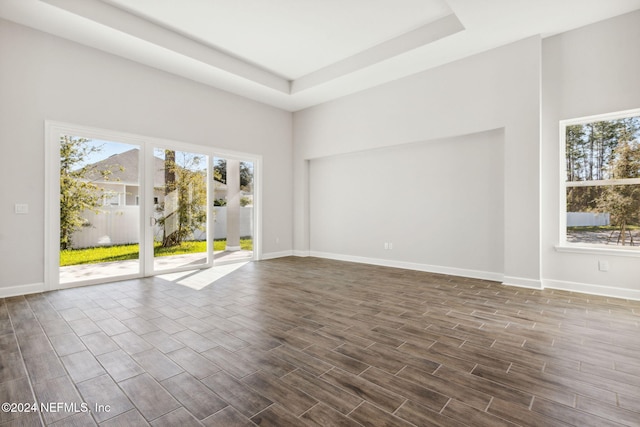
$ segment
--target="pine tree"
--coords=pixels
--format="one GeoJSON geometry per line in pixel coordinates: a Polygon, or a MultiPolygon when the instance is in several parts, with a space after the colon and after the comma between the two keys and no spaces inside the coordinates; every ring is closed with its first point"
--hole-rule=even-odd
{"type": "MultiPolygon", "coordinates": [[[[597,201],[598,210],[610,213],[612,223],[619,228],[620,235],[619,240],[625,246],[627,237],[627,226],[640,221],[640,185],[632,184],[630,185],[614,185],[606,187],[597,201]]],[[[621,120],[617,135],[617,146],[614,150],[610,167],[610,175],[612,179],[640,178],[640,142],[634,138],[639,129],[638,122],[632,118],[621,120]]]]}

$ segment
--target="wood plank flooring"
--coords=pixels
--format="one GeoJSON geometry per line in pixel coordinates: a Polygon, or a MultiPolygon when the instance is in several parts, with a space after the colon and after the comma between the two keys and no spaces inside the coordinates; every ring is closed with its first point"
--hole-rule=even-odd
{"type": "Polygon", "coordinates": [[[640,426],[640,302],[550,290],[539,291],[503,286],[493,282],[320,259],[294,257],[251,263],[198,291],[156,277],[0,299],[0,402],[45,404],[45,411],[0,412],[0,425],[203,426],[615,426],[640,426]]]}

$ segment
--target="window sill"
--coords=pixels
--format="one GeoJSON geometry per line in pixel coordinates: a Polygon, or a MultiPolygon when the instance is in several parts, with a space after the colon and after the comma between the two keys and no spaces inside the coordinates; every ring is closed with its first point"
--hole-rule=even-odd
{"type": "Polygon", "coordinates": [[[556,245],[554,249],[558,252],[567,253],[576,253],[598,255],[618,256],[627,257],[636,257],[640,258],[640,248],[636,249],[627,249],[613,248],[605,246],[596,246],[590,247],[565,244],[563,245],[556,245]]]}

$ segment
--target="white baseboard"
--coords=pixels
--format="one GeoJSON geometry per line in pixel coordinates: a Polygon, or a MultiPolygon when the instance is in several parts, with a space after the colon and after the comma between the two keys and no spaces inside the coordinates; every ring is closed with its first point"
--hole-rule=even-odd
{"type": "Polygon", "coordinates": [[[518,287],[534,289],[539,289],[539,290],[543,289],[543,283],[539,280],[525,278],[510,276],[504,276],[501,280],[503,285],[513,286],[518,287]]]}
{"type": "Polygon", "coordinates": [[[3,298],[16,296],[36,293],[45,292],[45,283],[33,283],[35,284],[17,285],[19,286],[4,287],[0,288],[0,298],[3,298]]]}
{"type": "Polygon", "coordinates": [[[313,255],[310,255],[310,251],[306,250],[293,250],[293,256],[302,257],[308,257],[313,255]]]}
{"type": "Polygon", "coordinates": [[[273,252],[267,253],[263,253],[261,257],[261,260],[266,260],[285,257],[294,255],[293,251],[290,250],[288,251],[273,252]]]}
{"type": "MultiPolygon", "coordinates": [[[[329,259],[413,270],[502,282],[504,285],[535,289],[541,289],[548,288],[594,295],[640,301],[640,290],[564,281],[544,279],[542,281],[530,279],[507,276],[497,273],[430,265],[352,256],[310,251],[283,251],[263,254],[262,259],[266,260],[290,256],[297,256],[304,257],[311,256],[329,259]]],[[[44,282],[0,288],[0,298],[10,297],[43,292],[46,290],[44,282]]]]}
{"type": "Polygon", "coordinates": [[[495,281],[502,281],[503,277],[501,273],[488,272],[484,271],[465,269],[408,262],[362,257],[338,254],[310,251],[308,256],[351,262],[375,265],[412,270],[463,277],[479,279],[495,281]]]}
{"type": "Polygon", "coordinates": [[[496,281],[500,282],[504,285],[524,288],[541,290],[546,288],[563,290],[595,295],[633,300],[640,300],[640,290],[620,288],[605,286],[564,281],[548,280],[540,280],[511,276],[505,276],[501,273],[497,273],[473,270],[406,262],[337,254],[313,251],[305,255],[321,258],[398,268],[442,274],[496,281]]]}
{"type": "Polygon", "coordinates": [[[587,284],[567,281],[551,280],[545,280],[543,282],[545,288],[555,289],[576,292],[601,296],[619,298],[633,300],[640,300],[640,290],[636,289],[619,288],[592,284],[587,284]]]}

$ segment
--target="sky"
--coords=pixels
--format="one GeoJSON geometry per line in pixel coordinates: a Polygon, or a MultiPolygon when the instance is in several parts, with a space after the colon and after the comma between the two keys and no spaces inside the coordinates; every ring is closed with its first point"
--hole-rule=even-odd
{"type": "Polygon", "coordinates": [[[103,140],[93,139],[88,142],[89,145],[102,147],[100,151],[95,152],[88,156],[86,160],[82,166],[87,164],[91,164],[96,162],[107,158],[113,155],[122,153],[130,150],[134,148],[140,148],[136,145],[107,141],[103,140]]]}
{"type": "MultiPolygon", "coordinates": [[[[111,156],[125,152],[135,148],[140,149],[139,145],[115,142],[105,140],[93,139],[87,143],[93,146],[101,147],[100,151],[95,152],[88,156],[85,162],[81,166],[94,163],[107,158],[111,156]]],[[[159,152],[155,148],[154,153],[155,157],[164,158],[163,152],[159,152]]],[[[249,162],[245,162],[251,171],[253,174],[253,163],[249,162]]],[[[214,164],[221,158],[215,157],[214,160],[214,164]]],[[[206,162],[203,166],[206,168],[206,162]]]]}

